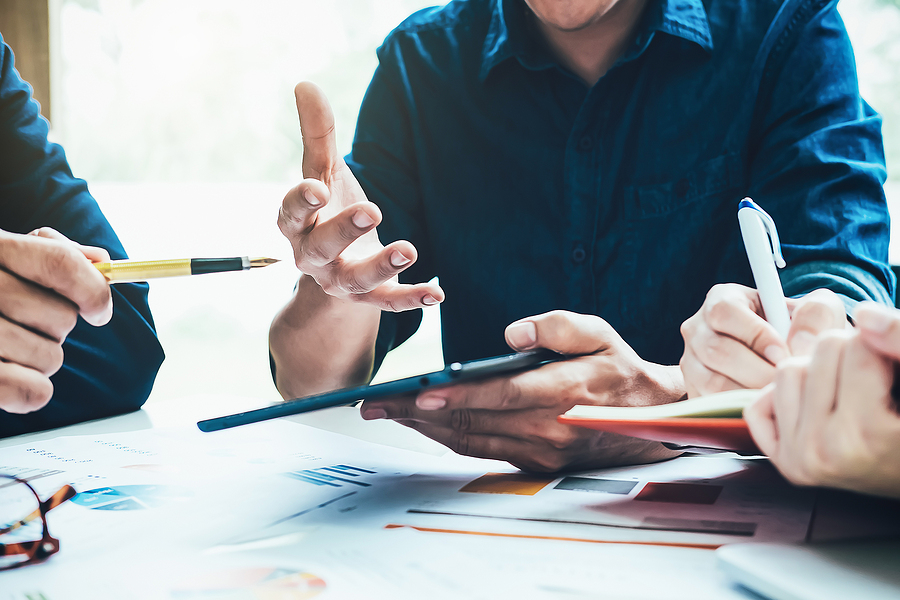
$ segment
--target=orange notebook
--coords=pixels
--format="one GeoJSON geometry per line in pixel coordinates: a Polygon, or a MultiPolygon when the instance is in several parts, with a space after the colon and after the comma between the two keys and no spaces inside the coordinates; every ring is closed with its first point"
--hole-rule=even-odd
{"type": "Polygon", "coordinates": [[[759,390],[735,390],[669,404],[643,407],[576,406],[557,419],[561,423],[621,434],[644,439],[688,446],[708,447],[735,451],[744,454],[758,454],[759,450],[753,441],[742,415],[743,409],[759,396],[759,390]]]}

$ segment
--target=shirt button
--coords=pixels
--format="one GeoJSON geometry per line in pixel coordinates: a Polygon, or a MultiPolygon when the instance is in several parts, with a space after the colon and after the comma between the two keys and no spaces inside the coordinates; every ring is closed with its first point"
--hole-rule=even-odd
{"type": "Polygon", "coordinates": [[[677,198],[682,199],[686,196],[690,190],[690,182],[686,179],[681,179],[677,181],[674,187],[674,192],[677,198]]]}
{"type": "Polygon", "coordinates": [[[578,143],[578,149],[581,151],[588,151],[592,149],[593,145],[593,140],[590,135],[585,135],[581,137],[578,143]]]}
{"type": "Polygon", "coordinates": [[[580,264],[584,262],[586,258],[586,252],[583,247],[579,244],[573,249],[572,254],[572,259],[575,264],[580,264]]]}

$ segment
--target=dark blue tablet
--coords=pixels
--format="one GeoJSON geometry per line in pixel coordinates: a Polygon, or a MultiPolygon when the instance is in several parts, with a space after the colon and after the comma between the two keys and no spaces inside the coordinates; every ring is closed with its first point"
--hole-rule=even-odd
{"type": "Polygon", "coordinates": [[[384,398],[416,393],[425,389],[480,379],[532,369],[547,363],[563,359],[563,355],[544,349],[460,363],[453,363],[440,371],[383,383],[342,389],[311,396],[290,400],[275,405],[254,410],[197,422],[200,431],[209,432],[336,406],[348,405],[360,400],[384,398]]]}

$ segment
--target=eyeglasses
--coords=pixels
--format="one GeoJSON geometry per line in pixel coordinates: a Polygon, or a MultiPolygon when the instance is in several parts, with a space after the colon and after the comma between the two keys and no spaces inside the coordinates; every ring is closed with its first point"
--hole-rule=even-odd
{"type": "Polygon", "coordinates": [[[59,541],[51,536],[48,530],[46,516],[47,512],[75,496],[77,492],[70,485],[65,485],[43,502],[35,490],[27,481],[12,476],[0,474],[0,571],[8,570],[41,561],[59,551],[59,541]]]}

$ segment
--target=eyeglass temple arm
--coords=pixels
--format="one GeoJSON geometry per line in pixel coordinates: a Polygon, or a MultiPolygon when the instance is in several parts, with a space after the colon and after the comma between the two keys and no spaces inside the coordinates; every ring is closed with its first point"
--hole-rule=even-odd
{"type": "Polygon", "coordinates": [[[18,521],[4,528],[0,528],[0,534],[8,533],[31,522],[40,517],[42,513],[45,514],[50,510],[60,505],[77,494],[76,490],[70,485],[65,485],[44,501],[41,501],[39,508],[18,521]]]}

